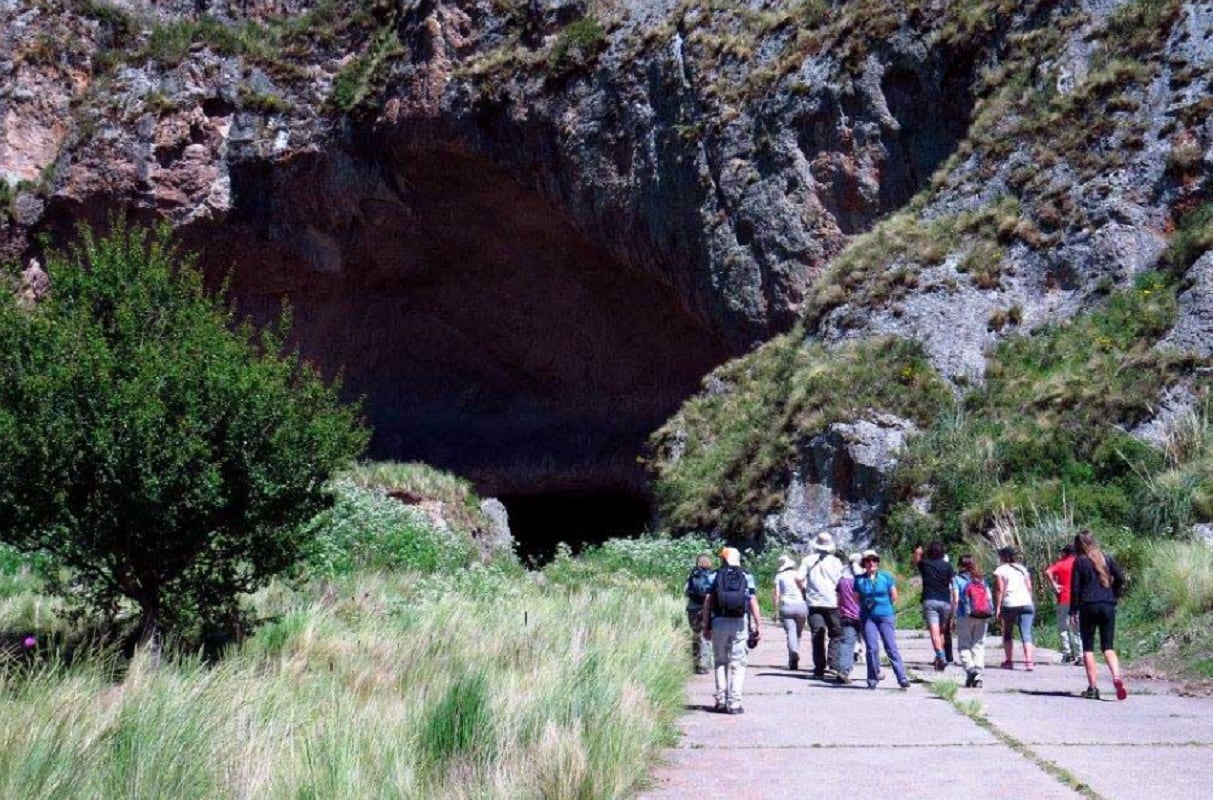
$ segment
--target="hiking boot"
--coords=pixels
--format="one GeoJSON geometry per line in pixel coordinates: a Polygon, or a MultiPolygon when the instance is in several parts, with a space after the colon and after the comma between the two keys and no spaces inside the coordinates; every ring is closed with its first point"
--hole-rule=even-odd
{"type": "Polygon", "coordinates": [[[799,655],[796,653],[790,653],[789,656],[788,669],[794,671],[798,669],[799,659],[799,655]]]}
{"type": "Polygon", "coordinates": [[[1067,653],[1062,656],[1060,663],[1064,665],[1074,663],[1076,659],[1072,654],[1067,653]]]}
{"type": "Polygon", "coordinates": [[[1115,678],[1113,682],[1116,692],[1117,699],[1120,701],[1126,700],[1128,694],[1122,678],[1115,678]]]}
{"type": "Polygon", "coordinates": [[[1085,699],[1100,700],[1100,694],[1098,688],[1090,686],[1082,692],[1081,697],[1085,699]]]}

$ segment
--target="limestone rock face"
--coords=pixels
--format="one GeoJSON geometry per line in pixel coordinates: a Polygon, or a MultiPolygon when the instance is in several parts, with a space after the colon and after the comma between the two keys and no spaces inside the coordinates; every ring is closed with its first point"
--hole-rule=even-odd
{"type": "Polygon", "coordinates": [[[764,525],[765,544],[787,547],[797,552],[808,552],[813,538],[822,531],[828,531],[842,550],[852,552],[872,547],[877,523],[889,502],[889,479],[906,438],[916,430],[911,422],[891,415],[879,414],[868,420],[832,424],[828,430],[801,443],[786,489],[783,509],[766,518],[764,525]]]}
{"type": "Polygon", "coordinates": [[[43,269],[37,259],[32,259],[26,269],[21,273],[17,291],[17,301],[23,308],[34,308],[50,291],[50,282],[49,277],[43,269]]]}
{"type": "Polygon", "coordinates": [[[480,509],[482,513],[489,521],[490,529],[487,536],[481,540],[482,545],[490,554],[496,552],[513,552],[515,542],[510,529],[508,512],[504,504],[498,498],[486,498],[480,502],[480,509]]]}
{"type": "MultiPolygon", "coordinates": [[[[636,456],[645,438],[692,393],[707,370],[805,317],[810,336],[829,341],[887,333],[923,340],[936,368],[956,380],[980,380],[985,350],[1001,337],[1073,314],[1156,263],[1177,221],[1207,198],[1213,139],[1209,110],[1213,10],[1207,2],[1161,3],[1162,17],[1141,23],[1134,3],[980,0],[979,10],[963,4],[716,4],[659,0],[497,2],[493,0],[256,0],[252,2],[0,0],[0,260],[20,262],[38,253],[38,234],[65,241],[78,221],[102,223],[113,210],[174,225],[216,283],[227,274],[242,310],[263,321],[289,300],[301,349],[363,401],[376,433],[374,455],[421,459],[470,475],[483,491],[644,487],[636,456]]],[[[1199,276],[1184,303],[1175,341],[1199,348],[1208,305],[1199,276]]],[[[826,484],[808,458],[800,483],[848,493],[851,479],[826,484]]],[[[866,511],[829,522],[861,532],[866,511]]],[[[789,507],[826,507],[789,489],[789,507]]]]}
{"type": "Polygon", "coordinates": [[[1173,348],[1205,357],[1213,356],[1213,252],[1208,252],[1196,261],[1187,273],[1188,288],[1179,295],[1180,313],[1178,322],[1169,334],[1160,342],[1160,346],[1173,348]]]}

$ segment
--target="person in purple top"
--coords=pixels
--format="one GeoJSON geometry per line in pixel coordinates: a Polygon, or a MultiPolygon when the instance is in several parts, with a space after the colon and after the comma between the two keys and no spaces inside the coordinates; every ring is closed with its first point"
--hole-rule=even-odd
{"type": "Polygon", "coordinates": [[[864,572],[860,566],[860,553],[850,555],[849,564],[836,586],[842,634],[838,660],[838,671],[836,677],[837,683],[848,683],[854,665],[856,645],[862,630],[859,603],[854,586],[854,577],[864,572]]]}

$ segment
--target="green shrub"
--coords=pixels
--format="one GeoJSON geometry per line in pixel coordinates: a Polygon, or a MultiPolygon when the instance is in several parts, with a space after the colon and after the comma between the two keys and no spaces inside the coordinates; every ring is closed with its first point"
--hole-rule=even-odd
{"type": "Polygon", "coordinates": [[[585,66],[599,53],[606,43],[606,31],[598,21],[591,17],[585,17],[568,25],[562,29],[552,46],[550,61],[553,66],[561,70],[570,70],[585,66]]]}
{"type": "Polygon", "coordinates": [[[184,636],[196,625],[229,625],[239,617],[239,597],[294,564],[305,539],[301,527],[330,501],[323,484],[334,469],[354,458],[368,439],[353,410],[339,405],[336,385],[327,385],[311,366],[283,350],[289,320],[259,335],[248,325],[238,326],[221,300],[205,291],[200,271],[170,246],[167,228],[154,238],[115,219],[112,233],[99,239],[83,228],[79,246],[67,253],[51,252],[46,266],[55,290],[34,310],[19,308],[11,295],[0,293],[0,475],[0,538],[25,551],[46,553],[72,572],[73,597],[99,613],[112,614],[125,599],[138,604],[145,637],[165,626],[184,636]]]}
{"type": "Polygon", "coordinates": [[[408,569],[424,573],[448,573],[468,566],[478,555],[467,531],[445,530],[438,528],[421,509],[390,496],[381,488],[363,488],[346,476],[333,483],[335,498],[333,507],[321,513],[310,524],[302,558],[303,574],[319,577],[334,577],[364,571],[408,569]]]}
{"type": "Polygon", "coordinates": [[[675,594],[680,594],[687,575],[695,564],[698,554],[708,554],[716,564],[721,543],[693,533],[685,536],[649,535],[627,539],[611,539],[600,545],[587,548],[575,559],[567,546],[558,548],[557,557],[542,571],[553,583],[569,586],[588,586],[640,579],[650,579],[656,581],[675,594]]]}

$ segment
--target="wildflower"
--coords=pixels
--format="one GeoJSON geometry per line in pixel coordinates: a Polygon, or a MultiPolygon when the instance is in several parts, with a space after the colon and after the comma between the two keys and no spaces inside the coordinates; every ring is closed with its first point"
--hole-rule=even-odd
{"type": "Polygon", "coordinates": [[[23,647],[26,649],[30,649],[34,648],[37,644],[36,636],[29,635],[24,638],[23,643],[23,647]]]}

